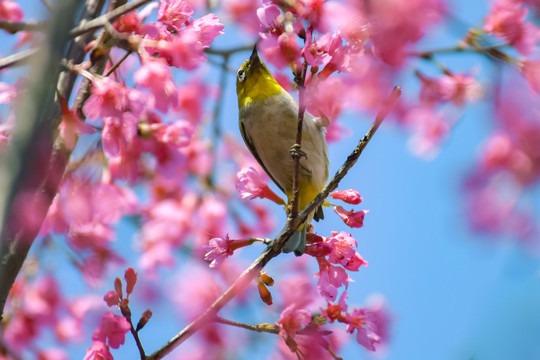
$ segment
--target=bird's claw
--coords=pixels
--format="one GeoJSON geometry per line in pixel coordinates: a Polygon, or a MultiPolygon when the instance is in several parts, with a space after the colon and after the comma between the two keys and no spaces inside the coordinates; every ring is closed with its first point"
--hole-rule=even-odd
{"type": "Polygon", "coordinates": [[[301,145],[299,144],[294,144],[290,149],[290,153],[293,158],[300,157],[306,158],[307,160],[307,154],[303,151],[301,149],[301,145]]]}

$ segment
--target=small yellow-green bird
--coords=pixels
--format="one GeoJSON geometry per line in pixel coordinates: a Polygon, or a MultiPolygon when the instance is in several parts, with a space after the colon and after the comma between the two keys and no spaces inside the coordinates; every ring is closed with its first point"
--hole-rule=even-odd
{"type": "MultiPolygon", "coordinates": [[[[293,159],[290,154],[290,149],[296,142],[298,118],[298,104],[290,94],[280,86],[259,58],[256,47],[249,59],[242,64],[237,73],[237,92],[239,108],[239,124],[242,137],[253,156],[278,187],[287,195],[289,204],[292,200],[293,166],[293,159]]],[[[306,156],[300,158],[299,183],[299,211],[305,208],[323,188],[328,177],[328,161],[324,127],[328,121],[305,112],[304,116],[301,149],[306,156]]],[[[309,216],[305,223],[298,228],[285,245],[283,251],[287,253],[293,251],[298,257],[306,251],[306,231],[310,226],[312,219],[318,220],[324,217],[321,207],[309,216]]]]}

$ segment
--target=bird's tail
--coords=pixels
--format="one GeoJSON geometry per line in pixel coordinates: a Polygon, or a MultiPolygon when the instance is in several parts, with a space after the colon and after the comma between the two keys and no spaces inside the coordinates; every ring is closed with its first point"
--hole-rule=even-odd
{"type": "Polygon", "coordinates": [[[286,253],[294,252],[296,256],[300,256],[305,253],[306,247],[306,234],[307,224],[303,224],[300,228],[295,231],[287,241],[283,248],[283,252],[286,253]]]}

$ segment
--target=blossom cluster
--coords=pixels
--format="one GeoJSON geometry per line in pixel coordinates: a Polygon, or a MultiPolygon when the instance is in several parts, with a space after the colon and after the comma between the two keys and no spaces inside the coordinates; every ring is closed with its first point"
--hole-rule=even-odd
{"type": "Polygon", "coordinates": [[[66,350],[67,345],[80,344],[84,339],[85,329],[92,319],[104,313],[104,306],[97,296],[85,295],[70,299],[65,296],[60,285],[52,274],[45,274],[33,280],[28,276],[18,278],[10,293],[10,301],[6,313],[10,315],[5,318],[2,324],[4,328],[1,345],[15,354],[25,352],[35,358],[50,360],[56,359],[62,360],[71,358],[66,350]],[[48,333],[53,335],[58,345],[52,345],[50,341],[46,347],[38,347],[34,345],[43,335],[48,333]]]}
{"type": "Polygon", "coordinates": [[[106,312],[103,317],[99,326],[93,333],[92,338],[93,344],[86,352],[85,360],[103,359],[110,360],[114,359],[109,348],[118,349],[125,341],[125,336],[128,331],[138,331],[144,327],[152,315],[150,309],[144,312],[136,328],[133,328],[131,321],[131,311],[129,307],[129,298],[134,289],[137,279],[137,274],[132,268],[128,268],[125,272],[124,277],[126,281],[126,294],[124,298],[123,285],[121,279],[117,277],[114,283],[115,291],[111,290],[104,296],[104,300],[109,307],[116,306],[121,310],[122,315],[116,315],[111,312],[106,312]]]}

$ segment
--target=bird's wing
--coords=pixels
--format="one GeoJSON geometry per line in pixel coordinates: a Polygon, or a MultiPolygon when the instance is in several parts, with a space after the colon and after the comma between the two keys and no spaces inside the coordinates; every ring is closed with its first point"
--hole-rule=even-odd
{"type": "Polygon", "coordinates": [[[279,188],[284,194],[286,192],[285,191],[275,179],[268,170],[263,162],[259,156],[257,151],[252,141],[251,137],[249,137],[245,130],[245,127],[243,121],[239,122],[240,131],[244,141],[248,148],[251,153],[263,169],[271,179],[279,188]]]}

